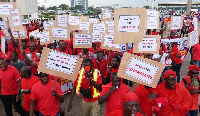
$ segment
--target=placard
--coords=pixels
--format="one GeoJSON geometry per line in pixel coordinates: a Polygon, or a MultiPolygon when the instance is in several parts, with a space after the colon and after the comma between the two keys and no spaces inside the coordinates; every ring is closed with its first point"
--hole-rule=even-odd
{"type": "Polygon", "coordinates": [[[15,2],[0,2],[0,16],[3,17],[9,17],[10,15],[10,10],[12,9],[16,9],[17,7],[15,2]]]}
{"type": "Polygon", "coordinates": [[[68,21],[69,25],[79,25],[80,20],[79,22],[79,16],[69,16],[69,17],[68,21]]]}
{"type": "Polygon", "coordinates": [[[28,24],[28,19],[22,19],[22,24],[28,24]]]}
{"type": "Polygon", "coordinates": [[[89,32],[90,28],[90,23],[88,22],[80,22],[79,26],[79,30],[82,30],[84,32],[89,32]]]}
{"type": "Polygon", "coordinates": [[[181,16],[172,16],[171,18],[172,20],[170,24],[170,30],[181,29],[182,29],[183,21],[183,17],[181,16]]]}
{"type": "Polygon", "coordinates": [[[99,23],[99,20],[96,18],[89,18],[89,22],[92,23],[99,23]]]}
{"type": "MultiPolygon", "coordinates": [[[[121,45],[120,52],[125,52],[126,50],[126,43],[122,44],[121,45]]],[[[132,49],[133,47],[133,43],[128,43],[128,50],[132,49]]]]}
{"type": "Polygon", "coordinates": [[[2,51],[5,56],[5,37],[1,37],[1,53],[2,51]]]}
{"type": "Polygon", "coordinates": [[[160,42],[161,36],[157,35],[146,35],[145,37],[144,35],[143,42],[134,43],[133,49],[133,53],[147,53],[158,54],[159,52],[160,46],[160,42]]]}
{"type": "Polygon", "coordinates": [[[67,15],[56,15],[55,18],[55,25],[58,26],[67,27],[67,15]]]}
{"type": "Polygon", "coordinates": [[[49,27],[49,36],[51,41],[56,40],[70,40],[70,32],[68,28],[66,27],[62,27],[57,26],[53,27],[49,27]]]}
{"type": "Polygon", "coordinates": [[[48,21],[50,22],[44,22],[43,25],[44,29],[47,30],[48,30],[48,27],[53,26],[54,26],[54,22],[52,21],[48,21]]]}
{"type": "Polygon", "coordinates": [[[5,36],[9,36],[7,25],[5,21],[0,21],[0,26],[3,31],[5,36]]]}
{"type": "Polygon", "coordinates": [[[74,36],[73,41],[73,47],[76,48],[91,48],[92,46],[92,35],[91,34],[83,33],[74,33],[74,34],[73,38],[74,36]]]}
{"type": "Polygon", "coordinates": [[[12,27],[13,31],[23,31],[22,26],[21,14],[19,9],[12,9],[14,10],[10,10],[11,18],[12,27]]]}
{"type": "Polygon", "coordinates": [[[101,15],[101,21],[108,20],[112,20],[113,16],[112,17],[112,12],[103,12],[101,15]]]}
{"type": "Polygon", "coordinates": [[[179,38],[175,39],[161,39],[161,43],[165,44],[165,45],[169,44],[167,45],[171,45],[172,42],[178,42],[176,43],[180,44],[182,40],[182,38],[179,38]]]}
{"type": "Polygon", "coordinates": [[[147,10],[147,29],[159,29],[159,15],[160,17],[159,13],[160,15],[159,11],[153,11],[155,10],[150,11],[152,10],[147,10]]]}
{"type": "Polygon", "coordinates": [[[193,17],[193,20],[194,30],[198,30],[198,19],[195,17],[193,17]]]}
{"type": "Polygon", "coordinates": [[[121,48],[120,44],[114,44],[114,35],[110,34],[104,34],[102,35],[101,48],[104,49],[116,51],[120,51],[120,46],[121,48]]]}
{"type": "Polygon", "coordinates": [[[124,53],[122,58],[118,72],[118,76],[132,81],[138,83],[154,88],[157,86],[158,80],[159,80],[165,66],[165,65],[156,61],[151,60],[146,58],[144,58],[128,53],[124,53]]]}
{"type": "Polygon", "coordinates": [[[93,33],[92,36],[92,42],[101,42],[102,40],[102,34],[98,33],[93,33]]]}
{"type": "Polygon", "coordinates": [[[33,31],[29,33],[29,37],[31,37],[31,36],[35,38],[37,37],[37,32],[38,34],[39,30],[34,30],[36,31],[33,31]]]}
{"type": "Polygon", "coordinates": [[[194,31],[189,33],[188,36],[188,48],[198,43],[199,43],[199,37],[198,30],[196,30],[194,31]]]}
{"type": "Polygon", "coordinates": [[[115,9],[114,22],[115,29],[114,30],[114,43],[118,44],[127,43],[131,43],[144,41],[143,40],[144,31],[146,27],[146,22],[145,24],[147,17],[147,13],[145,8],[118,8],[120,9],[115,9]]]}
{"type": "Polygon", "coordinates": [[[80,22],[89,22],[89,16],[80,16],[79,18],[80,22]]]}
{"type": "Polygon", "coordinates": [[[106,25],[102,23],[94,23],[90,25],[91,29],[90,27],[90,33],[105,33],[106,29],[106,25]]]}
{"type": "MultiPolygon", "coordinates": [[[[27,34],[26,27],[23,27],[23,31],[19,31],[20,38],[21,39],[27,39],[27,34]]],[[[15,39],[19,39],[18,32],[18,31],[13,31],[12,27],[11,30],[12,34],[14,38],[15,39]]]]}
{"type": "Polygon", "coordinates": [[[106,20],[106,33],[114,34],[114,20],[106,20]]]}
{"type": "Polygon", "coordinates": [[[36,12],[34,13],[32,13],[31,16],[32,19],[36,19],[39,18],[38,13],[36,12]]]}
{"type": "Polygon", "coordinates": [[[54,42],[50,40],[49,35],[49,31],[44,31],[42,32],[38,32],[36,36],[38,37],[36,38],[40,38],[40,44],[43,45],[51,43],[52,43],[54,42]]]}
{"type": "Polygon", "coordinates": [[[52,75],[66,79],[68,79],[72,81],[75,81],[77,77],[77,75],[81,66],[81,64],[83,60],[82,58],[78,58],[78,56],[69,55],[61,52],[55,51],[51,49],[45,48],[44,47],[42,53],[38,68],[38,71],[41,72],[52,75]]]}

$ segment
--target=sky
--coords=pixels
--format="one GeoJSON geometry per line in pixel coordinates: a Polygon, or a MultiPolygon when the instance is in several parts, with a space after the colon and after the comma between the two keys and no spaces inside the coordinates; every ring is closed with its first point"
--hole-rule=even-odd
{"type": "MultiPolygon", "coordinates": [[[[103,6],[112,6],[116,4],[118,4],[120,5],[116,7],[142,7],[148,5],[150,5],[150,0],[146,1],[148,0],[88,0],[88,6],[98,7],[103,6]]],[[[70,0],[38,0],[36,1],[38,2],[40,6],[45,5],[45,7],[54,6],[59,6],[61,4],[66,4],[70,6],[70,0]],[[46,1],[46,3],[44,2],[46,1]]],[[[155,4],[157,5],[157,3],[162,3],[167,1],[168,2],[187,2],[187,0],[155,0],[155,4]]],[[[191,0],[194,2],[200,2],[199,0],[191,0]]]]}

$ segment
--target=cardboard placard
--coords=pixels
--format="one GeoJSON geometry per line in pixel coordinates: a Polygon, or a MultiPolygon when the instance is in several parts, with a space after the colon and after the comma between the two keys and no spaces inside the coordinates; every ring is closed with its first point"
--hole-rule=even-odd
{"type": "Polygon", "coordinates": [[[188,36],[188,48],[191,47],[196,44],[199,43],[199,30],[195,30],[195,31],[189,33],[188,36]]]}
{"type": "Polygon", "coordinates": [[[67,23],[68,20],[67,17],[68,19],[67,15],[56,15],[55,18],[55,26],[58,26],[67,27],[68,23],[67,25],[68,21],[67,23]]]}
{"type": "Polygon", "coordinates": [[[197,17],[193,17],[193,20],[194,30],[198,30],[198,21],[197,17]]]}
{"type": "Polygon", "coordinates": [[[115,27],[114,32],[114,43],[118,44],[127,43],[142,42],[143,40],[144,31],[146,27],[146,22],[145,24],[147,17],[147,13],[145,8],[118,8],[120,9],[115,9],[114,24],[115,27]]]}
{"type": "Polygon", "coordinates": [[[0,17],[10,17],[10,10],[12,9],[16,9],[17,7],[16,2],[0,2],[0,17]]]}
{"type": "Polygon", "coordinates": [[[159,80],[165,66],[165,65],[156,61],[151,60],[146,58],[144,58],[128,53],[124,53],[122,58],[118,72],[118,76],[132,81],[138,83],[154,88],[157,86],[158,80],[159,80]]]}
{"type": "Polygon", "coordinates": [[[80,20],[79,17],[80,16],[68,16],[68,23],[70,26],[73,25],[79,25],[80,20]]]}
{"type": "Polygon", "coordinates": [[[99,19],[95,18],[89,18],[89,22],[92,23],[99,23],[99,19]]]}
{"type": "Polygon", "coordinates": [[[171,19],[172,19],[170,23],[170,30],[182,29],[183,21],[183,17],[181,16],[172,16],[171,19]]]}
{"type": "Polygon", "coordinates": [[[81,22],[89,22],[89,16],[81,16],[79,17],[80,21],[81,22]]]}
{"type": "Polygon", "coordinates": [[[10,17],[12,26],[13,31],[23,31],[22,24],[21,14],[19,9],[12,9],[11,11],[10,9],[11,19],[10,17]]]}
{"type": "Polygon", "coordinates": [[[31,16],[32,19],[36,19],[39,18],[38,13],[36,12],[34,13],[32,13],[31,16]]]}
{"type": "Polygon", "coordinates": [[[53,41],[51,41],[49,35],[49,31],[44,31],[42,32],[38,32],[36,35],[37,38],[40,38],[40,44],[43,45],[51,43],[53,43],[53,41]]]}
{"type": "Polygon", "coordinates": [[[93,33],[92,36],[92,42],[101,42],[102,40],[102,34],[97,33],[93,33]]]}
{"type": "Polygon", "coordinates": [[[73,38],[73,47],[76,48],[91,48],[92,46],[92,34],[84,33],[74,33],[73,38]]]}
{"type": "MultiPolygon", "coordinates": [[[[24,31],[19,31],[20,37],[20,39],[27,39],[28,36],[27,35],[26,27],[24,25],[23,30],[24,31]]],[[[17,31],[13,31],[13,29],[11,27],[12,34],[14,38],[15,39],[19,39],[18,34],[18,32],[17,31]]]]}
{"type": "Polygon", "coordinates": [[[5,21],[0,21],[0,26],[3,31],[5,36],[9,36],[7,24],[5,21]]]}
{"type": "Polygon", "coordinates": [[[161,36],[157,35],[146,35],[145,37],[144,35],[143,42],[134,43],[133,49],[133,53],[147,53],[158,54],[159,52],[160,46],[160,42],[161,36]]]}
{"type": "Polygon", "coordinates": [[[107,20],[105,21],[106,27],[106,33],[114,34],[114,20],[107,20]]]}
{"type": "Polygon", "coordinates": [[[104,12],[102,13],[101,14],[101,21],[108,20],[112,20],[113,18],[112,12],[104,12]]]}
{"type": "Polygon", "coordinates": [[[78,56],[76,56],[65,54],[61,52],[55,51],[51,49],[45,48],[44,47],[42,53],[38,68],[38,71],[41,72],[52,75],[66,79],[73,81],[75,81],[77,77],[77,75],[81,66],[81,64],[83,60],[82,58],[78,58],[78,56]]]}
{"type": "Polygon", "coordinates": [[[90,26],[90,33],[105,33],[106,29],[106,25],[102,23],[91,23],[90,26]]]}
{"type": "Polygon", "coordinates": [[[34,31],[33,31],[29,33],[29,37],[33,36],[36,40],[37,34],[39,31],[40,30],[36,30],[34,31]]]}
{"type": "Polygon", "coordinates": [[[79,30],[82,30],[84,32],[89,32],[90,30],[90,23],[88,22],[80,22],[79,26],[79,30]]]}
{"type": "Polygon", "coordinates": [[[5,37],[1,37],[1,53],[2,51],[5,56],[5,37]]]}
{"type": "Polygon", "coordinates": [[[104,34],[102,35],[101,48],[104,49],[116,51],[120,51],[120,44],[114,44],[114,35],[110,34],[104,34]]]}
{"type": "MultiPolygon", "coordinates": [[[[126,50],[126,44],[121,44],[120,52],[125,52],[126,50]]],[[[133,43],[128,43],[128,50],[129,50],[133,48],[133,43]]]]}
{"type": "Polygon", "coordinates": [[[48,21],[50,22],[44,22],[43,25],[44,29],[47,30],[48,30],[48,27],[53,26],[54,26],[54,22],[52,21],[48,21]]]}
{"type": "Polygon", "coordinates": [[[49,36],[51,41],[56,40],[69,40],[70,38],[70,32],[68,28],[67,27],[63,27],[55,26],[53,27],[49,27],[49,36]]]}
{"type": "Polygon", "coordinates": [[[147,10],[147,29],[159,29],[159,20],[160,12],[158,11],[153,11],[155,10],[150,11],[152,10],[147,10]]]}

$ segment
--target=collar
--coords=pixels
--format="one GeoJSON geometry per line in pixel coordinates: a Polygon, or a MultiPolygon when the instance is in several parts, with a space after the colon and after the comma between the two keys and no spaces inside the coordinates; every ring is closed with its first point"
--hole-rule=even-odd
{"type": "MultiPolygon", "coordinates": [[[[19,57],[17,60],[18,60],[17,63],[21,62],[20,61],[19,57]]],[[[14,62],[12,61],[10,62],[14,64],[14,62]]]]}
{"type": "Polygon", "coordinates": [[[30,79],[31,78],[33,74],[31,74],[31,76],[25,79],[30,79]]]}

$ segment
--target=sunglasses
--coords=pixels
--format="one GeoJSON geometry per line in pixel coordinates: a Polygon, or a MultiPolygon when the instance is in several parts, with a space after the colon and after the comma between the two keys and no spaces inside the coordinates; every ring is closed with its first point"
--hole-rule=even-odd
{"type": "Polygon", "coordinates": [[[199,74],[199,72],[189,72],[192,74],[199,74]]]}

